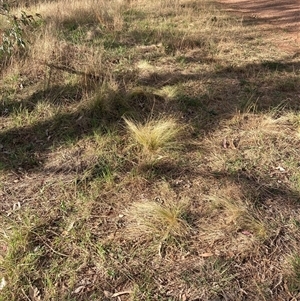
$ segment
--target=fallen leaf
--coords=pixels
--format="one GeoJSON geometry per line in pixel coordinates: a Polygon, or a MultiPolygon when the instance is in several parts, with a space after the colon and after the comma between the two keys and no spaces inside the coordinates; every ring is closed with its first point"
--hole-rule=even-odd
{"type": "Polygon", "coordinates": [[[20,209],[21,207],[21,203],[19,202],[13,204],[13,209],[11,210],[15,211],[20,209]]]}
{"type": "Polygon", "coordinates": [[[207,252],[208,253],[203,253],[198,256],[202,257],[210,257],[214,255],[213,253],[207,252]]]}
{"type": "Polygon", "coordinates": [[[130,294],[133,292],[131,291],[121,291],[123,292],[118,292],[113,294],[111,297],[112,298],[113,298],[126,294],[130,294]]]}
{"type": "Polygon", "coordinates": [[[241,233],[247,236],[251,236],[253,234],[251,232],[244,230],[246,231],[241,231],[241,233]]]}
{"type": "Polygon", "coordinates": [[[103,292],[106,298],[111,298],[113,294],[111,292],[104,290],[103,292]]]}
{"type": "Polygon", "coordinates": [[[4,289],[4,288],[7,284],[7,283],[4,277],[1,279],[0,286],[0,291],[4,289]]]}
{"type": "Polygon", "coordinates": [[[84,285],[80,285],[82,286],[78,286],[73,292],[73,293],[77,294],[81,292],[81,290],[82,292],[85,287],[84,285]]]}
{"type": "Polygon", "coordinates": [[[187,299],[186,295],[184,294],[182,294],[181,299],[181,301],[186,301],[187,299]]]}
{"type": "Polygon", "coordinates": [[[71,221],[66,230],[66,232],[70,232],[73,228],[75,223],[75,220],[71,221]]]}
{"type": "Polygon", "coordinates": [[[277,169],[275,170],[279,170],[281,172],[285,172],[285,169],[283,167],[279,166],[275,168],[277,169]]]}

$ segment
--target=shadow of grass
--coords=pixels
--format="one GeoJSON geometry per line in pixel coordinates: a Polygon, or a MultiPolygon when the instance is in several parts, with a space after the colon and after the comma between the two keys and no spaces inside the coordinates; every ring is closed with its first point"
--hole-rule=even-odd
{"type": "Polygon", "coordinates": [[[83,89],[77,85],[65,85],[63,86],[59,85],[55,85],[48,88],[44,90],[38,91],[34,93],[26,99],[18,101],[13,100],[10,96],[3,99],[2,103],[0,103],[0,111],[1,115],[6,117],[20,110],[25,110],[29,113],[33,111],[38,103],[45,102],[50,104],[59,105],[66,105],[71,104],[76,102],[80,102],[83,96],[83,89]]]}
{"type": "MultiPolygon", "coordinates": [[[[231,180],[236,184],[240,186],[243,193],[252,204],[257,207],[262,208],[266,208],[270,206],[270,202],[275,206],[283,208],[281,209],[286,209],[287,206],[299,206],[300,194],[299,192],[292,189],[286,184],[282,183],[279,183],[273,179],[265,175],[258,175],[254,172],[249,172],[241,170],[233,173],[223,172],[214,172],[212,176],[217,179],[225,178],[231,180]]],[[[283,213],[286,210],[282,210],[283,213]]]]}

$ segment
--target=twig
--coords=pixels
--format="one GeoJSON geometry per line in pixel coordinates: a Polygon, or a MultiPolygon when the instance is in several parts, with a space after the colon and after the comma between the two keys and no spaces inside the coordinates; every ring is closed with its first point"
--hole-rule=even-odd
{"type": "Polygon", "coordinates": [[[103,77],[100,75],[93,74],[78,70],[75,69],[70,67],[61,65],[57,65],[50,63],[43,63],[48,67],[67,72],[71,74],[81,75],[95,80],[99,80],[103,81],[103,77]]]}
{"type": "Polygon", "coordinates": [[[280,274],[279,280],[275,286],[274,286],[272,290],[276,290],[274,289],[279,286],[282,282],[283,278],[282,274],[280,274]]]}
{"type": "Polygon", "coordinates": [[[58,255],[66,257],[69,257],[69,255],[61,253],[55,250],[49,245],[44,241],[43,242],[50,250],[58,255]]]}
{"type": "Polygon", "coordinates": [[[55,250],[48,244],[43,240],[41,236],[36,233],[35,233],[48,248],[54,253],[61,256],[65,257],[69,257],[69,255],[61,253],[55,250]]]}
{"type": "Polygon", "coordinates": [[[31,301],[31,300],[26,294],[23,288],[21,290],[24,295],[25,296],[27,300],[31,301]]]}

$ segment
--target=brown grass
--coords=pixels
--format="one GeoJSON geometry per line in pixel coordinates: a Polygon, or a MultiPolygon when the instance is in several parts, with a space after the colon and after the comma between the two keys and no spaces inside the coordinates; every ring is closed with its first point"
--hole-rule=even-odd
{"type": "Polygon", "coordinates": [[[18,14],[23,10],[31,14],[40,13],[42,18],[28,34],[30,42],[25,52],[12,54],[8,63],[2,66],[0,84],[0,300],[105,300],[111,298],[128,300],[299,300],[299,196],[300,192],[299,153],[299,86],[299,56],[279,50],[270,42],[274,33],[258,31],[255,22],[250,23],[221,11],[210,1],[93,1],[20,1],[14,4],[13,13],[18,14]]]}

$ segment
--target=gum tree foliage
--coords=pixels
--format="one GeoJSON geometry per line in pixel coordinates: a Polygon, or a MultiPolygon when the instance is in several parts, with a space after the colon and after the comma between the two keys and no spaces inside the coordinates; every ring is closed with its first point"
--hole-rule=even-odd
{"type": "Polygon", "coordinates": [[[21,14],[18,16],[13,14],[11,9],[11,5],[7,2],[0,0],[0,14],[4,22],[7,22],[4,29],[0,29],[0,61],[4,61],[10,58],[14,52],[22,54],[21,53],[26,50],[27,44],[29,44],[28,34],[27,36],[28,29],[32,29],[37,23],[36,18],[39,18],[41,21],[41,16],[39,14],[35,14],[35,16],[27,14],[25,11],[21,11],[21,14]]]}

